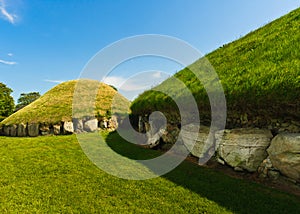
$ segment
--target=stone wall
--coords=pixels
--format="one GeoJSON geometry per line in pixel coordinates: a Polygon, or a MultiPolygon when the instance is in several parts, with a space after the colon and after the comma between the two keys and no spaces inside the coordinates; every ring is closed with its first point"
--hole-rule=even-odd
{"type": "Polygon", "coordinates": [[[187,124],[181,127],[181,124],[167,124],[166,129],[161,129],[157,126],[155,132],[151,131],[151,125],[148,121],[147,116],[142,116],[139,120],[137,129],[141,132],[147,132],[148,138],[148,142],[150,149],[154,146],[162,148],[170,148],[178,139],[190,152],[190,154],[201,159],[206,160],[210,159],[231,167],[237,171],[243,171],[251,173],[259,173],[260,177],[265,178],[276,179],[283,177],[295,183],[300,183],[300,121],[289,119],[282,120],[276,119],[271,119],[263,123],[258,118],[257,121],[248,120],[247,115],[235,122],[240,123],[240,128],[234,128],[222,130],[215,130],[211,132],[209,127],[201,125],[199,130],[199,125],[195,124],[187,124]],[[259,128],[254,125],[257,123],[261,124],[259,128]],[[194,137],[197,131],[196,139],[190,139],[194,137]]]}
{"type": "Polygon", "coordinates": [[[50,135],[64,135],[76,133],[94,132],[100,129],[111,131],[114,131],[118,126],[118,119],[116,116],[112,116],[110,119],[104,118],[97,118],[99,119],[87,117],[79,119],[75,118],[71,121],[60,122],[56,124],[36,123],[24,124],[25,123],[10,125],[2,125],[0,128],[0,136],[21,137],[32,137],[50,135]]]}

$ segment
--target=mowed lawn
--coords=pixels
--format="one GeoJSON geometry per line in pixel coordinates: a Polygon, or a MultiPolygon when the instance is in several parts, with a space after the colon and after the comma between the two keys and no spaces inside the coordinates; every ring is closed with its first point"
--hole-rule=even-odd
{"type": "MultiPolygon", "coordinates": [[[[219,172],[198,166],[189,162],[185,162],[169,173],[159,178],[141,181],[125,180],[110,175],[101,170],[88,159],[81,149],[75,135],[68,136],[54,136],[31,138],[16,138],[0,137],[0,213],[106,213],[220,213],[300,213],[300,198],[247,181],[231,178],[219,172]]],[[[103,133],[109,146],[120,153],[131,158],[143,159],[158,155],[157,151],[149,150],[138,147],[125,141],[116,133],[103,133]]]]}

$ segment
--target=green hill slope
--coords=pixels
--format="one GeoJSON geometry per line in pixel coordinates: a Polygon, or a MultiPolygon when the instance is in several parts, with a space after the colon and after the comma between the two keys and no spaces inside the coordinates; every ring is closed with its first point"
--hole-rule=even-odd
{"type": "MultiPolygon", "coordinates": [[[[214,51],[206,56],[218,74],[226,96],[228,115],[241,115],[246,113],[250,117],[254,117],[261,116],[267,118],[294,117],[300,117],[300,35],[299,31],[300,27],[300,7],[290,13],[276,20],[236,41],[226,45],[214,51]]],[[[131,107],[133,114],[147,114],[156,110],[162,110],[168,113],[177,111],[169,97],[161,93],[150,90],[143,93],[134,101],[131,107]]],[[[192,92],[202,113],[209,114],[209,102],[204,88],[191,71],[187,68],[175,74],[175,77],[182,81],[192,92]]],[[[170,80],[167,80],[155,88],[168,88],[169,93],[180,95],[180,91],[176,90],[176,85],[172,84],[170,80]]],[[[200,67],[201,59],[188,67],[196,69],[200,67]]]]}
{"type": "MultiPolygon", "coordinates": [[[[78,80],[72,80],[60,84],[50,90],[41,97],[32,103],[8,117],[0,123],[6,125],[24,123],[46,123],[53,124],[58,123],[62,121],[72,121],[72,111],[73,95],[77,81],[78,80]]],[[[129,111],[124,103],[129,105],[129,101],[121,95],[111,87],[103,83],[96,81],[88,80],[84,80],[87,81],[86,87],[87,86],[86,90],[79,91],[80,96],[85,96],[96,86],[100,87],[99,88],[96,99],[95,116],[106,116],[107,112],[111,110],[111,103],[115,95],[120,100],[119,105],[115,106],[115,112],[120,113],[129,111]]]]}

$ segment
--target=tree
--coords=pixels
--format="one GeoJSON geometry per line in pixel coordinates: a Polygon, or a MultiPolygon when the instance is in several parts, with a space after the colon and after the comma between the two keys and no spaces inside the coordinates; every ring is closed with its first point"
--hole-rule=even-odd
{"type": "Polygon", "coordinates": [[[32,92],[28,93],[22,93],[19,98],[17,102],[19,103],[16,106],[16,111],[20,110],[21,109],[31,103],[37,99],[41,96],[39,92],[32,92]]]}
{"type": "Polygon", "coordinates": [[[11,94],[13,91],[4,84],[0,82],[0,121],[12,114],[14,109],[14,101],[11,95],[11,94]]]}

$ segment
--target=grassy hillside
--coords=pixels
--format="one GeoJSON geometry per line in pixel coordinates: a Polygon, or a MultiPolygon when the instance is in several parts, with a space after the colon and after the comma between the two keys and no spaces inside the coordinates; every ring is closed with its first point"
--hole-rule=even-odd
{"type": "MultiPolygon", "coordinates": [[[[299,198],[273,189],[239,179],[235,179],[209,169],[200,167],[195,164],[188,162],[183,163],[171,172],[161,177],[143,181],[126,180],[111,176],[98,168],[86,157],[76,139],[75,135],[69,136],[51,136],[32,138],[22,138],[0,137],[0,213],[7,213],[146,213],[297,213],[300,209],[299,198]]],[[[115,133],[108,134],[104,132],[104,137],[108,145],[114,150],[127,157],[134,159],[148,159],[160,155],[158,151],[144,149],[133,144],[126,142],[115,133]]]]}
{"type": "MultiPolygon", "coordinates": [[[[41,97],[35,101],[12,115],[1,122],[1,124],[5,124],[7,125],[12,124],[27,123],[50,123],[54,124],[63,121],[71,121],[72,117],[72,111],[73,95],[77,80],[72,80],[60,84],[50,90],[41,97]]],[[[95,88],[99,87],[97,94],[96,101],[95,116],[104,116],[108,113],[106,112],[111,110],[111,106],[112,100],[115,95],[120,100],[119,105],[115,106],[115,112],[127,112],[126,105],[124,103],[129,105],[129,101],[121,95],[111,87],[103,83],[96,81],[88,80],[84,80],[88,83],[83,85],[87,86],[83,90],[79,91],[79,96],[89,96],[89,91],[95,88]]],[[[80,105],[84,105],[84,103],[80,103],[80,105]]]]}
{"type": "MultiPolygon", "coordinates": [[[[214,51],[206,56],[218,74],[225,92],[229,114],[240,114],[261,115],[267,118],[282,117],[288,116],[300,119],[300,35],[299,31],[300,27],[300,8],[284,16],[251,33],[240,39],[224,46],[214,51]]],[[[169,97],[161,93],[149,90],[143,93],[132,103],[132,112],[135,114],[149,113],[155,110],[176,111],[169,97]]],[[[207,96],[203,86],[192,73],[189,68],[200,71],[202,60],[198,60],[193,64],[174,75],[180,80],[183,81],[192,92],[195,97],[201,111],[209,110],[209,104],[207,96]]],[[[167,80],[156,88],[168,88],[169,93],[180,96],[180,92],[174,84],[167,80]]]]}

